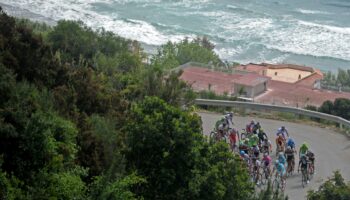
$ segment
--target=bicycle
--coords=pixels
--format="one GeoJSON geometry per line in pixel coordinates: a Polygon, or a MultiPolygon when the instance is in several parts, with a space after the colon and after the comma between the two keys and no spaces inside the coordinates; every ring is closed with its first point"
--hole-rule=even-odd
{"type": "Polygon", "coordinates": [[[281,190],[281,192],[285,192],[284,191],[286,187],[286,180],[283,179],[280,175],[279,173],[278,175],[276,175],[274,180],[272,184],[273,191],[274,191],[278,192],[276,191],[281,190]]]}
{"type": "Polygon", "coordinates": [[[260,172],[259,168],[257,166],[253,166],[251,171],[251,175],[250,173],[252,179],[252,183],[253,182],[258,185],[259,185],[259,180],[261,183],[262,178],[262,174],[260,172]]]}
{"type": "Polygon", "coordinates": [[[284,152],[284,144],[281,145],[277,144],[276,149],[276,158],[280,152],[284,152]]]}
{"type": "Polygon", "coordinates": [[[261,176],[261,182],[263,185],[267,184],[270,178],[270,168],[264,164],[263,165],[263,172],[261,176]]]}
{"type": "Polygon", "coordinates": [[[308,161],[308,167],[309,165],[308,169],[309,179],[311,180],[313,176],[314,172],[314,164],[310,161],[308,161]]]}
{"type": "MultiPolygon", "coordinates": [[[[308,169],[303,168],[301,169],[302,173],[302,186],[304,189],[305,185],[307,185],[308,178],[307,177],[308,169]]],[[[299,173],[299,170],[298,171],[299,173]]]]}
{"type": "Polygon", "coordinates": [[[295,163],[293,158],[292,160],[288,161],[287,174],[287,176],[291,176],[293,174],[294,170],[295,163]]]}
{"type": "Polygon", "coordinates": [[[218,131],[211,131],[209,135],[210,140],[216,142],[223,140],[225,142],[226,142],[226,138],[225,135],[220,134],[218,131]]]}

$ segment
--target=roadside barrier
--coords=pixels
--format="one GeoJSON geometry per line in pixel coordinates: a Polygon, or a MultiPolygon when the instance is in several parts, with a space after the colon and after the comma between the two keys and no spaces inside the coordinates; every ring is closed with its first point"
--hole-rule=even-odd
{"type": "Polygon", "coordinates": [[[312,111],[300,108],[273,105],[256,103],[249,102],[231,101],[217,100],[201,99],[197,99],[193,102],[197,105],[200,105],[228,107],[242,108],[254,110],[268,110],[282,112],[294,113],[294,114],[306,116],[331,121],[336,123],[339,124],[340,129],[343,129],[343,126],[350,128],[350,121],[340,117],[328,114],[322,113],[316,111],[312,111]]]}

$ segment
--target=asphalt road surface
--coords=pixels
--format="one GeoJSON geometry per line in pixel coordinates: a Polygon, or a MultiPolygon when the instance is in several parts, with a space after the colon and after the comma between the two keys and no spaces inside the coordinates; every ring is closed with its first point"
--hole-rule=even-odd
{"type": "MultiPolygon", "coordinates": [[[[311,189],[317,189],[319,185],[332,175],[332,172],[339,169],[344,178],[348,181],[350,180],[350,139],[344,135],[325,128],[320,128],[301,124],[265,119],[260,119],[256,118],[253,120],[260,122],[262,127],[269,137],[273,145],[273,150],[275,150],[275,134],[278,128],[284,125],[288,131],[290,136],[295,140],[298,149],[299,149],[299,145],[305,141],[309,144],[310,148],[316,154],[315,167],[316,173],[313,178],[307,186],[304,189],[301,184],[301,174],[295,173],[290,177],[287,178],[287,185],[285,194],[288,194],[289,199],[294,200],[306,199],[307,191],[311,189]]],[[[203,113],[198,113],[202,117],[203,127],[203,134],[209,134],[216,122],[222,115],[203,113]]],[[[234,117],[235,128],[241,129],[253,119],[248,117],[234,117]]],[[[297,158],[296,163],[299,161],[297,158]]]]}

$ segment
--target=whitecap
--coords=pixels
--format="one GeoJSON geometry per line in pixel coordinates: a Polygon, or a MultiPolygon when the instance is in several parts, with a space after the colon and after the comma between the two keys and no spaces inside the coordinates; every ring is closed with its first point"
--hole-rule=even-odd
{"type": "Polygon", "coordinates": [[[320,14],[329,15],[330,13],[328,12],[316,10],[312,10],[302,9],[300,8],[295,10],[298,12],[304,14],[320,14]]]}

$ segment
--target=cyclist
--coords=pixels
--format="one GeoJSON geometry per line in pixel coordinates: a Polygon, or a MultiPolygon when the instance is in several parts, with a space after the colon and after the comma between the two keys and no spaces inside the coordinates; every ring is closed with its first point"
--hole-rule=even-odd
{"type": "Polygon", "coordinates": [[[298,172],[299,173],[301,167],[301,171],[305,173],[306,175],[307,183],[309,183],[309,176],[307,172],[308,166],[307,157],[303,154],[302,153],[300,160],[299,159],[298,172]]]}
{"type": "Polygon", "coordinates": [[[255,125],[255,121],[253,120],[249,123],[251,124],[246,125],[246,132],[249,133],[253,133],[253,132],[255,125]]]}
{"type": "Polygon", "coordinates": [[[242,151],[243,151],[247,154],[248,154],[249,148],[249,144],[248,146],[249,142],[249,139],[247,138],[242,141],[240,141],[239,150],[242,151]]]}
{"type": "Polygon", "coordinates": [[[236,147],[237,139],[237,137],[239,142],[240,138],[239,140],[239,134],[237,130],[233,128],[234,129],[230,129],[229,134],[229,136],[231,148],[233,151],[236,147]]]}
{"type": "Polygon", "coordinates": [[[277,150],[275,151],[279,152],[284,151],[285,140],[284,139],[282,135],[278,135],[278,137],[276,138],[276,142],[277,150]]]}
{"type": "Polygon", "coordinates": [[[307,157],[310,162],[311,162],[310,167],[312,167],[312,173],[314,173],[315,169],[314,164],[315,158],[315,154],[310,150],[308,150],[306,154],[307,157]]]}
{"type": "Polygon", "coordinates": [[[277,160],[276,159],[275,164],[273,170],[272,174],[273,173],[276,171],[275,177],[276,176],[277,178],[278,174],[280,176],[282,181],[285,181],[286,173],[285,166],[282,164],[277,160]]]}
{"type": "Polygon", "coordinates": [[[258,186],[259,184],[260,179],[259,181],[260,169],[261,163],[259,159],[258,158],[253,156],[252,159],[253,168],[253,172],[255,172],[256,173],[255,182],[258,186]]]}
{"type": "Polygon", "coordinates": [[[266,151],[264,152],[270,153],[268,152],[272,152],[272,146],[271,141],[266,138],[265,139],[262,145],[263,151],[263,153],[266,148],[266,151]]]}
{"type": "Polygon", "coordinates": [[[228,113],[224,116],[225,120],[225,121],[228,125],[228,127],[232,127],[234,125],[233,120],[233,114],[234,113],[230,112],[228,113]],[[230,126],[231,123],[232,126],[230,126]]]}
{"type": "Polygon", "coordinates": [[[281,127],[278,129],[276,134],[277,136],[281,135],[284,137],[282,138],[286,140],[286,136],[289,137],[289,134],[287,130],[283,125],[282,127],[281,127]]]}
{"type": "Polygon", "coordinates": [[[294,171],[295,162],[294,153],[293,149],[292,149],[289,145],[285,151],[285,156],[287,160],[288,168],[286,169],[288,169],[290,165],[292,167],[292,171],[294,171]]]}
{"type": "Polygon", "coordinates": [[[225,137],[227,129],[228,128],[226,122],[224,122],[218,126],[218,131],[221,138],[225,137]]]}
{"type": "Polygon", "coordinates": [[[253,156],[259,159],[260,151],[258,146],[256,145],[254,145],[251,149],[253,153],[253,156]]]}
{"type": "Polygon", "coordinates": [[[250,141],[250,146],[252,147],[253,146],[257,146],[259,141],[259,140],[258,136],[254,134],[255,135],[252,135],[249,141],[250,141]]]}
{"type": "Polygon", "coordinates": [[[240,154],[243,161],[245,161],[245,162],[247,165],[248,168],[250,165],[250,158],[248,154],[243,151],[240,151],[240,154]]]}
{"type": "Polygon", "coordinates": [[[270,175],[270,168],[272,160],[268,153],[265,153],[263,157],[262,162],[264,165],[263,164],[264,169],[266,167],[268,171],[268,175],[270,175]]]}
{"type": "Polygon", "coordinates": [[[268,139],[267,135],[262,128],[260,128],[258,133],[259,143],[260,144],[266,139],[268,139]]]}
{"type": "Polygon", "coordinates": [[[284,165],[284,167],[286,163],[286,159],[283,152],[280,152],[278,156],[278,159],[279,163],[284,165]]]}
{"type": "Polygon", "coordinates": [[[295,143],[293,139],[291,138],[289,138],[287,142],[287,147],[292,147],[290,148],[294,151],[296,151],[295,148],[295,143]]]}
{"type": "Polygon", "coordinates": [[[257,122],[253,127],[252,132],[255,134],[257,134],[259,129],[261,128],[261,126],[259,122],[257,122]]]}
{"type": "Polygon", "coordinates": [[[304,156],[307,152],[309,148],[307,143],[305,141],[301,146],[299,150],[299,159],[303,154],[304,156]]]}

